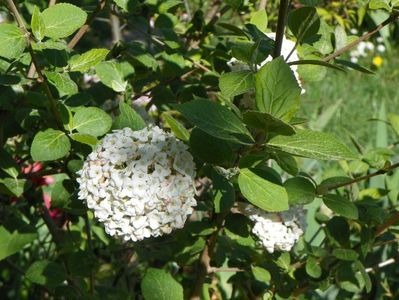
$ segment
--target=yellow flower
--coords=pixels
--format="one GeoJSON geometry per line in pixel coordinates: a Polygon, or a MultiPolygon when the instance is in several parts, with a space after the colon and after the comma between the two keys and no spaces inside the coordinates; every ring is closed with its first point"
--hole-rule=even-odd
{"type": "Polygon", "coordinates": [[[383,58],[380,56],[375,56],[372,61],[372,62],[376,67],[380,67],[383,63],[383,58]]]}

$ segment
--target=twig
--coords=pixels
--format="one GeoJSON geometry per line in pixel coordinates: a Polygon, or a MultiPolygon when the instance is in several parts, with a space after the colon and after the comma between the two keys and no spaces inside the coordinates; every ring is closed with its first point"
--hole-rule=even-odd
{"type": "Polygon", "coordinates": [[[286,22],[287,14],[288,14],[289,0],[281,0],[280,2],[277,27],[276,34],[274,51],[273,52],[273,58],[276,58],[280,56],[284,35],[286,22]]]}
{"type": "Polygon", "coordinates": [[[222,227],[224,220],[226,214],[220,214],[214,217],[217,224],[217,229],[207,238],[206,244],[200,256],[199,261],[199,268],[197,276],[193,290],[191,295],[189,299],[192,300],[200,300],[203,286],[207,275],[213,273],[212,268],[210,265],[211,258],[213,254],[217,239],[217,237],[222,227]]]}
{"type": "Polygon", "coordinates": [[[265,9],[267,4],[267,0],[260,0],[258,7],[258,10],[263,10],[265,9]]]}
{"type": "Polygon", "coordinates": [[[246,270],[238,268],[224,268],[210,267],[208,271],[208,274],[220,272],[245,272],[246,270]]]}
{"type": "Polygon", "coordinates": [[[399,163],[396,163],[384,169],[379,170],[373,173],[372,173],[359,177],[356,178],[347,182],[341,183],[334,185],[328,187],[327,190],[329,191],[334,190],[338,188],[354,184],[362,181],[367,180],[373,177],[380,175],[385,174],[394,169],[399,167],[399,163]]]}
{"type": "Polygon", "coordinates": [[[368,273],[375,271],[378,269],[385,267],[392,264],[396,262],[396,260],[395,258],[391,258],[387,260],[380,263],[379,263],[373,267],[367,268],[364,270],[368,273]]]}
{"type": "Polygon", "coordinates": [[[49,6],[50,7],[56,4],[56,0],[50,0],[49,3],[48,7],[49,6]]]}
{"type": "Polygon", "coordinates": [[[393,14],[375,28],[372,30],[363,35],[356,40],[341,48],[324,58],[323,61],[328,62],[334,59],[349,50],[357,45],[361,42],[365,40],[366,40],[373,35],[378,32],[387,25],[399,18],[399,14],[393,14]]]}
{"type": "Polygon", "coordinates": [[[391,216],[385,223],[377,227],[375,235],[378,236],[382,235],[387,229],[392,226],[399,222],[399,212],[397,212],[391,216]]]}
{"type": "Polygon", "coordinates": [[[52,94],[49,86],[47,80],[40,69],[33,50],[30,39],[30,34],[27,30],[24,22],[17,8],[12,0],[6,0],[8,5],[9,9],[14,16],[19,26],[25,33],[28,46],[28,50],[30,54],[32,61],[32,65],[34,65],[37,70],[38,76],[44,87],[50,106],[50,110],[53,114],[58,128],[63,131],[63,128],[61,118],[59,113],[56,107],[56,101],[52,94]]]}
{"type": "Polygon", "coordinates": [[[112,36],[112,42],[114,43],[118,43],[122,38],[120,27],[120,21],[119,17],[111,12],[110,15],[110,20],[112,36]]]}
{"type": "Polygon", "coordinates": [[[67,47],[71,49],[75,47],[76,45],[85,34],[88,30],[91,24],[99,13],[103,10],[107,1],[108,0],[100,0],[97,6],[97,7],[90,17],[91,18],[88,18],[86,22],[79,30],[74,36],[68,44],[67,47]]]}

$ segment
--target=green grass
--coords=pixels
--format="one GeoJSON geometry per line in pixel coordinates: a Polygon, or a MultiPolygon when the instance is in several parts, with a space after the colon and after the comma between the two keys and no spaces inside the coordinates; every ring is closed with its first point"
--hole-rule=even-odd
{"type": "MultiPolygon", "coordinates": [[[[311,82],[305,83],[306,93],[303,98],[302,113],[309,120],[312,127],[334,133],[343,140],[350,143],[349,133],[356,138],[361,144],[367,148],[378,145],[382,147],[381,140],[381,127],[380,122],[370,120],[370,119],[381,118],[385,120],[384,105],[387,113],[395,113],[399,114],[399,57],[392,54],[390,59],[384,59],[384,65],[373,75],[369,75],[350,70],[346,73],[329,70],[327,75],[321,82],[311,82]],[[332,118],[327,118],[328,110],[332,113],[332,118]],[[319,127],[324,127],[324,123],[327,123],[324,129],[319,127]],[[335,110],[331,107],[336,106],[335,110]]],[[[389,130],[389,142],[393,142],[393,132],[389,130]]]]}

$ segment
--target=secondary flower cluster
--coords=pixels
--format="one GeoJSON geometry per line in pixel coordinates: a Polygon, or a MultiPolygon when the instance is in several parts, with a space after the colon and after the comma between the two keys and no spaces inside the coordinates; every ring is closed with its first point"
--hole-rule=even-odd
{"type": "MultiPolygon", "coordinates": [[[[289,40],[284,37],[281,50],[281,55],[286,59],[288,58],[287,62],[299,61],[299,57],[295,48],[297,44],[293,41],[289,40]]],[[[234,58],[233,57],[228,63],[232,71],[246,70],[250,68],[247,65],[240,61],[234,58]]],[[[291,65],[291,69],[299,85],[302,89],[302,95],[307,91],[302,88],[301,80],[297,71],[298,67],[297,65],[291,65]]],[[[273,59],[270,54],[265,60],[258,65],[258,68],[260,68],[273,59]]],[[[275,40],[277,34],[273,32],[271,33],[266,33],[267,37],[271,39],[275,40]]]]}
{"type": "MultiPolygon", "coordinates": [[[[349,52],[350,62],[357,63],[364,58],[373,57],[372,63],[378,67],[381,66],[383,60],[381,56],[386,52],[386,48],[384,44],[384,40],[381,36],[376,38],[375,43],[368,41],[363,41],[358,44],[354,49],[349,52]]],[[[359,31],[351,29],[351,33],[357,35],[359,31]]]]}
{"type": "Polygon", "coordinates": [[[195,175],[195,167],[192,156],[187,150],[187,146],[175,138],[172,134],[165,132],[157,126],[151,126],[138,131],[133,131],[129,128],[125,128],[106,135],[96,148],[87,158],[79,174],[78,182],[80,186],[79,199],[85,200],[89,208],[94,210],[95,217],[104,224],[106,232],[110,235],[115,235],[127,240],[137,241],[151,236],[155,237],[170,233],[174,228],[182,228],[187,218],[193,211],[192,207],[196,205],[194,181],[195,175]]]}
{"type": "Polygon", "coordinates": [[[287,211],[279,213],[268,213],[252,207],[246,208],[246,213],[248,216],[254,223],[252,231],[259,239],[259,241],[262,245],[269,253],[273,253],[275,251],[290,251],[295,244],[303,234],[303,228],[305,228],[305,217],[303,208],[292,207],[287,211]]]}

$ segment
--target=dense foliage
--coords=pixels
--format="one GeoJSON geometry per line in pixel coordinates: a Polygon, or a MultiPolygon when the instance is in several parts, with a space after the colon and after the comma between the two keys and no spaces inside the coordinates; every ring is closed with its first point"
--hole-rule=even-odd
{"type": "MultiPolygon", "coordinates": [[[[322,80],[334,72],[363,72],[372,82],[385,54],[395,45],[392,41],[398,34],[399,0],[320,1],[178,0],[90,0],[65,2],[37,0],[0,0],[0,278],[0,299],[177,299],[394,299],[398,297],[398,270],[394,264],[398,258],[398,212],[399,181],[398,162],[399,114],[382,112],[377,123],[391,128],[383,143],[361,145],[352,131],[347,133],[350,144],[323,130],[329,110],[323,111],[319,122],[311,124],[303,116],[301,97],[308,92],[306,82],[322,80]]],[[[343,104],[350,101],[351,95],[342,95],[343,104]]],[[[362,116],[353,116],[353,123],[362,116]]],[[[341,83],[356,86],[356,82],[341,83]]]]}

